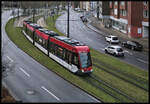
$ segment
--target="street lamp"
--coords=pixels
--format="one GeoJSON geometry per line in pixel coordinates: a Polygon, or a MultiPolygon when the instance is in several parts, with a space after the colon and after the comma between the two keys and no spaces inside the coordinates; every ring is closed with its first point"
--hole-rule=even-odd
{"type": "Polygon", "coordinates": [[[69,39],[69,1],[68,3],[68,13],[67,26],[67,36],[69,39]]]}
{"type": "Polygon", "coordinates": [[[97,1],[97,17],[99,20],[99,1],[97,1]]]}

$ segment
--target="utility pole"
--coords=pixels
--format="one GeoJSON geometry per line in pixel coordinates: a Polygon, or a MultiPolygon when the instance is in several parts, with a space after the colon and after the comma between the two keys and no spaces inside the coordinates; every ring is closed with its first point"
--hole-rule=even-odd
{"type": "Polygon", "coordinates": [[[69,39],[69,1],[68,3],[68,14],[67,27],[67,36],[69,39]]]}
{"type": "Polygon", "coordinates": [[[18,20],[19,18],[19,1],[18,3],[18,20]]]}
{"type": "Polygon", "coordinates": [[[99,1],[97,1],[97,19],[99,19],[99,1]]]}
{"type": "Polygon", "coordinates": [[[35,7],[33,10],[33,24],[35,21],[35,7]]]}

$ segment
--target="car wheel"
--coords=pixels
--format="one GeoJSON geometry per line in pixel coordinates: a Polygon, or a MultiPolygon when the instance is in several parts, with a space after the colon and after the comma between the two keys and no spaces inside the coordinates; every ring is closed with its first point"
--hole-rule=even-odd
{"type": "Polygon", "coordinates": [[[116,53],[113,53],[114,56],[117,56],[116,53]]]}
{"type": "Polygon", "coordinates": [[[108,52],[105,48],[105,53],[109,53],[108,52]]]}
{"type": "Polygon", "coordinates": [[[131,49],[134,50],[134,46],[132,46],[131,49]]]}

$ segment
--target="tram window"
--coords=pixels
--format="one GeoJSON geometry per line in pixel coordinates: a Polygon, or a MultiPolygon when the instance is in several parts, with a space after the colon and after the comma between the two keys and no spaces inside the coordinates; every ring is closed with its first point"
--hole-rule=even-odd
{"type": "Polygon", "coordinates": [[[74,53],[73,56],[73,64],[78,65],[78,58],[77,54],[74,53]]]}
{"type": "Polygon", "coordinates": [[[65,49],[63,47],[62,59],[65,60],[65,49]]]}
{"type": "Polygon", "coordinates": [[[57,45],[55,43],[54,48],[54,53],[57,57],[57,45]]]}
{"type": "Polygon", "coordinates": [[[61,58],[62,58],[63,52],[63,47],[62,49],[59,45],[57,51],[57,56],[61,58]]]}
{"type": "Polygon", "coordinates": [[[65,60],[68,64],[68,50],[65,49],[65,54],[64,52],[65,56],[65,60]]]}
{"type": "Polygon", "coordinates": [[[71,64],[72,62],[72,53],[70,52],[68,52],[68,63],[71,64]]]}
{"type": "Polygon", "coordinates": [[[35,40],[37,43],[38,38],[37,34],[35,34],[35,40]]]}
{"type": "Polygon", "coordinates": [[[54,50],[54,45],[51,41],[49,46],[50,48],[50,52],[52,52],[53,54],[54,50]]]}

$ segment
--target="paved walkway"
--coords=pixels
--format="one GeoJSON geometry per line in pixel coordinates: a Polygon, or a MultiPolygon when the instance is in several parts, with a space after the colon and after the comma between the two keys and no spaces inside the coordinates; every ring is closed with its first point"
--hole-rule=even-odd
{"type": "Polygon", "coordinates": [[[115,30],[112,28],[105,28],[103,24],[95,17],[91,17],[93,18],[89,18],[90,22],[86,24],[87,26],[88,27],[96,32],[97,32],[104,35],[105,36],[111,35],[109,34],[115,35],[119,37],[123,38],[127,40],[133,40],[138,42],[142,44],[144,48],[144,51],[149,52],[149,38],[130,38],[126,35],[128,34],[125,34],[119,31],[115,30]]]}
{"type": "Polygon", "coordinates": [[[23,27],[23,21],[29,18],[25,17],[19,17],[19,19],[16,19],[15,23],[14,21],[14,26],[17,27],[23,27]]]}
{"type": "Polygon", "coordinates": [[[43,17],[42,17],[37,21],[37,25],[38,24],[43,27],[47,27],[46,23],[45,22],[43,17]]]}

